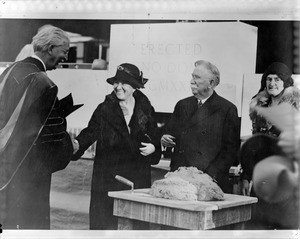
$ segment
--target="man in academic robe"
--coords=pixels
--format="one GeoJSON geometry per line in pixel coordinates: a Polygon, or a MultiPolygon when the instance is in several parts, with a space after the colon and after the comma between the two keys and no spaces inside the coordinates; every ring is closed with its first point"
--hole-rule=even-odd
{"type": "Polygon", "coordinates": [[[69,39],[64,31],[56,27],[51,26],[40,31],[33,38],[34,55],[13,64],[4,71],[0,77],[0,221],[4,229],[50,229],[50,204],[49,199],[52,173],[65,168],[68,164],[73,153],[73,145],[70,137],[66,130],[66,117],[72,110],[73,101],[71,95],[60,101],[57,97],[58,88],[47,76],[46,71],[55,69],[60,62],[66,61],[69,49],[69,39]]]}

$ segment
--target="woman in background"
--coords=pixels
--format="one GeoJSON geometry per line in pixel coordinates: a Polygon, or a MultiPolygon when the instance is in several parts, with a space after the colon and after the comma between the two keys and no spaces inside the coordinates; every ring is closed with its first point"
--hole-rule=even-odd
{"type": "Polygon", "coordinates": [[[252,122],[252,128],[253,134],[262,133],[270,135],[277,137],[281,132],[275,127],[258,114],[255,109],[257,106],[262,107],[271,107],[285,102],[289,103],[297,109],[299,110],[300,98],[300,93],[298,88],[294,87],[294,82],[291,76],[292,74],[289,68],[283,63],[275,62],[270,65],[266,70],[263,75],[261,81],[261,87],[258,93],[252,99],[250,105],[250,118],[252,122]]]}
{"type": "Polygon", "coordinates": [[[90,145],[97,141],[96,152],[94,163],[92,181],[90,211],[90,229],[111,230],[117,229],[117,218],[113,216],[113,199],[108,197],[108,191],[129,190],[128,186],[121,183],[116,180],[114,176],[119,175],[128,179],[134,183],[134,188],[149,188],[151,185],[151,164],[158,164],[161,154],[160,139],[157,135],[157,124],[154,117],[154,110],[149,100],[138,88],[143,88],[148,79],[143,78],[143,73],[134,65],[127,63],[123,63],[117,67],[117,71],[114,77],[107,79],[107,82],[113,86],[113,92],[105,97],[104,102],[98,105],[91,118],[88,125],[76,138],[75,142],[79,144],[79,149],[73,159],[78,159],[90,145]]]}

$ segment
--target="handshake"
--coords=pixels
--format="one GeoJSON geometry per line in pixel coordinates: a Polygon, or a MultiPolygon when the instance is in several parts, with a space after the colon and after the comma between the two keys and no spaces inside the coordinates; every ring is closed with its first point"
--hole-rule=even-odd
{"type": "MultiPolygon", "coordinates": [[[[59,109],[60,113],[63,117],[66,117],[75,111],[79,108],[83,106],[83,104],[74,105],[72,94],[71,93],[59,101],[59,105],[60,105],[59,109]]],[[[73,154],[75,154],[79,149],[79,142],[75,139],[72,138],[72,136],[71,136],[72,140],[73,150],[73,154]]]]}
{"type": "Polygon", "coordinates": [[[80,146],[78,140],[74,139],[72,139],[73,150],[73,154],[76,154],[79,149],[80,146]]]}

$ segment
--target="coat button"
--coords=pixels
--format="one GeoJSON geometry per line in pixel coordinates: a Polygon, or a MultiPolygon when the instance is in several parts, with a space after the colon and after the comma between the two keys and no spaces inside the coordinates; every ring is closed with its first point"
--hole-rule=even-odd
{"type": "Polygon", "coordinates": [[[201,134],[201,135],[205,135],[206,133],[206,131],[202,131],[201,134]]]}

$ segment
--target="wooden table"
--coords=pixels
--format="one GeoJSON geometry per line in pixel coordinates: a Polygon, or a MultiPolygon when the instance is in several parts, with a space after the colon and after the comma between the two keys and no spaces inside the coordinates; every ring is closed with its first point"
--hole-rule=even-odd
{"type": "Polygon", "coordinates": [[[108,195],[114,199],[114,205],[113,214],[118,217],[118,230],[132,230],[135,220],[147,222],[150,222],[150,229],[160,230],[162,225],[163,225],[178,229],[203,230],[216,228],[228,225],[241,223],[251,219],[251,206],[258,201],[257,198],[230,194],[225,194],[225,200],[221,201],[186,201],[172,200],[152,197],[149,193],[149,189],[137,189],[132,192],[130,190],[109,192],[108,195]]]}

